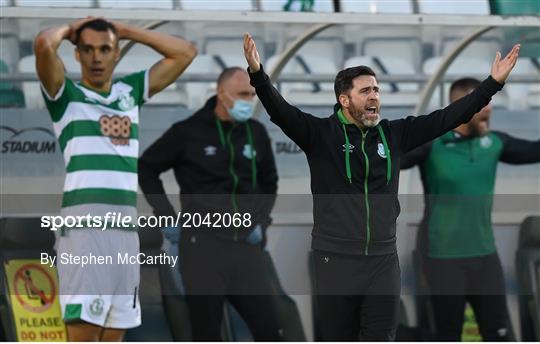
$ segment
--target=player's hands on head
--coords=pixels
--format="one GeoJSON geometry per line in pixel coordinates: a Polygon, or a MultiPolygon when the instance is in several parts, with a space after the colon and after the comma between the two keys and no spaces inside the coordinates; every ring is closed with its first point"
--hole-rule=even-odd
{"type": "Polygon", "coordinates": [[[119,40],[125,38],[125,35],[126,27],[129,25],[125,23],[118,21],[109,21],[115,28],[117,32],[117,36],[119,40]]]}
{"type": "Polygon", "coordinates": [[[501,53],[497,51],[495,59],[492,65],[491,72],[491,77],[501,84],[505,82],[508,76],[515,65],[518,57],[519,56],[520,44],[515,44],[510,52],[501,60],[501,53]]]}
{"type": "Polygon", "coordinates": [[[68,24],[70,30],[68,39],[75,45],[77,44],[76,39],[76,32],[79,28],[81,26],[85,23],[92,20],[96,19],[99,17],[88,16],[88,17],[75,20],[68,24]]]}
{"type": "Polygon", "coordinates": [[[260,68],[260,57],[253,39],[249,33],[245,33],[244,36],[243,43],[244,55],[248,64],[250,73],[258,72],[260,68]]]}

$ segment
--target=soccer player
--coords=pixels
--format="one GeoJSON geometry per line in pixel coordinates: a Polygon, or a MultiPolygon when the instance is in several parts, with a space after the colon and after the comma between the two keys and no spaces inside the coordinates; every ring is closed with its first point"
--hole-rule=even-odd
{"type": "MultiPolygon", "coordinates": [[[[402,169],[419,165],[425,194],[425,210],[419,233],[419,248],[423,258],[423,272],[427,280],[439,341],[460,341],[463,326],[465,305],[467,301],[472,305],[483,341],[495,341],[510,340],[509,318],[506,303],[504,278],[500,261],[496,250],[491,221],[491,215],[497,166],[499,161],[511,164],[524,164],[540,162],[540,140],[532,141],[515,138],[503,132],[490,131],[489,122],[492,110],[489,103],[473,116],[471,120],[438,138],[404,155],[401,161],[402,169]]],[[[450,101],[456,101],[473,91],[482,82],[472,78],[462,78],[451,84],[450,101]]]]}
{"type": "MultiPolygon", "coordinates": [[[[114,212],[136,218],[137,170],[139,109],[144,102],[176,80],[196,56],[196,47],[182,39],[120,23],[98,18],[85,18],[61,26],[45,29],[37,35],[34,44],[37,74],[41,82],[42,92],[65,160],[66,174],[61,215],[84,216],[88,214],[105,218],[106,213],[114,212]],[[123,38],[147,45],[164,56],[146,71],[140,71],[116,80],[112,79],[114,68],[120,57],[119,42],[123,38]],[[81,82],[75,82],[66,77],[63,63],[56,50],[64,39],[75,44],[75,56],[81,66],[81,82]]],[[[138,297],[139,265],[104,265],[80,268],[76,265],[58,264],[62,310],[67,326],[69,341],[121,341],[126,328],[137,327],[142,322],[138,297]]],[[[108,229],[103,232],[87,229],[65,231],[57,243],[57,252],[83,256],[91,254],[117,256],[118,252],[137,254],[139,249],[137,231],[124,229],[108,229]]]]}
{"type": "Polygon", "coordinates": [[[314,226],[312,237],[315,261],[315,290],[320,320],[319,324],[323,340],[338,341],[356,341],[359,337],[365,341],[394,341],[398,318],[400,287],[400,271],[396,247],[396,220],[400,210],[397,195],[401,155],[425,143],[466,122],[490,101],[492,96],[503,87],[504,82],[515,64],[519,53],[519,45],[515,45],[504,59],[497,53],[490,76],[470,94],[445,108],[426,116],[410,117],[391,121],[380,118],[380,105],[379,88],[375,73],[369,67],[361,66],[344,69],[337,74],[334,85],[337,103],[331,116],[324,118],[318,118],[302,111],[286,102],[274,87],[262,67],[255,43],[249,34],[244,35],[244,53],[253,85],[272,122],[279,126],[306,154],[311,174],[311,185],[314,201],[314,226]]]}

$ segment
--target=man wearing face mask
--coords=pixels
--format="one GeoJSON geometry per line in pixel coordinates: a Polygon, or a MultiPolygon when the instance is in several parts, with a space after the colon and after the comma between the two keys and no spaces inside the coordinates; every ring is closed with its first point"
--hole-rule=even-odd
{"type": "Polygon", "coordinates": [[[183,213],[200,214],[203,218],[210,213],[211,224],[205,223],[196,228],[195,220],[188,229],[185,222],[180,235],[180,266],[190,313],[193,341],[220,341],[223,306],[225,298],[238,310],[248,325],[256,341],[280,341],[280,332],[272,303],[272,290],[270,281],[265,269],[264,252],[266,228],[271,224],[270,212],[275,201],[278,177],[269,137],[263,125],[251,118],[255,90],[249,83],[249,76],[243,68],[234,67],[223,70],[217,81],[217,95],[210,98],[203,107],[187,119],[176,123],[160,138],[145,151],[139,161],[139,184],[156,215],[176,216],[176,212],[167,198],[159,175],[172,167],[180,189],[180,199],[183,213]],[[250,223],[226,228],[226,220],[218,220],[234,213],[250,214],[250,223]]]}
{"type": "MultiPolygon", "coordinates": [[[[540,140],[531,141],[515,138],[505,133],[488,130],[492,106],[488,104],[475,114],[471,120],[438,138],[404,155],[401,160],[401,169],[419,166],[425,194],[425,205],[424,216],[419,231],[419,250],[422,254],[423,272],[428,284],[438,339],[442,341],[459,341],[461,337],[466,301],[472,305],[483,341],[495,341],[510,340],[509,319],[506,303],[504,279],[500,260],[496,250],[491,221],[491,214],[497,165],[499,161],[511,164],[524,164],[540,162],[540,140]]],[[[482,82],[471,78],[464,78],[453,82],[450,91],[450,100],[455,101],[471,93],[482,82]]]]}
{"type": "Polygon", "coordinates": [[[312,235],[312,248],[314,252],[314,274],[316,299],[321,337],[325,341],[394,341],[398,318],[400,290],[400,271],[396,246],[396,221],[400,211],[398,193],[400,157],[407,152],[470,120],[473,115],[490,102],[491,98],[502,86],[516,62],[520,45],[515,46],[504,59],[497,53],[490,76],[469,95],[442,109],[428,115],[394,120],[380,119],[380,103],[378,82],[375,74],[367,65],[344,69],[336,75],[334,86],[336,101],[332,114],[325,118],[315,117],[289,104],[272,85],[271,81],[264,71],[253,38],[248,34],[244,35],[244,52],[252,85],[272,121],[305,152],[310,169],[314,224],[312,235]]]}

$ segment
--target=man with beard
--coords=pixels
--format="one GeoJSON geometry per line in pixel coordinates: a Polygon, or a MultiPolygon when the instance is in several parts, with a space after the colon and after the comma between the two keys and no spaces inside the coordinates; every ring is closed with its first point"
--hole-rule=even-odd
{"type": "MultiPolygon", "coordinates": [[[[530,141],[514,138],[504,133],[489,130],[489,121],[492,109],[489,104],[484,107],[468,122],[403,156],[401,163],[402,169],[419,165],[425,194],[425,210],[419,233],[419,248],[422,255],[423,269],[430,291],[438,339],[444,341],[460,341],[466,301],[472,305],[483,341],[496,341],[509,340],[509,320],[506,303],[504,279],[501,264],[496,250],[491,221],[491,214],[497,165],[499,161],[511,164],[523,164],[540,162],[540,141],[530,141]]],[[[471,78],[464,78],[453,82],[450,91],[450,100],[454,102],[472,92],[481,82],[471,78]]]]}
{"type": "Polygon", "coordinates": [[[470,120],[473,115],[489,103],[492,96],[500,89],[515,64],[519,51],[519,45],[514,46],[512,50],[503,60],[497,52],[490,76],[469,95],[427,116],[411,117],[392,121],[380,118],[379,88],[375,73],[367,66],[352,67],[341,71],[336,76],[334,87],[337,103],[331,116],[326,118],[317,118],[287,103],[274,87],[264,71],[253,38],[248,34],[244,35],[244,54],[249,67],[251,82],[272,121],[306,153],[311,173],[311,187],[314,200],[314,224],[312,244],[314,251],[316,303],[318,307],[322,340],[339,341],[353,341],[359,338],[365,341],[394,341],[398,317],[400,286],[400,271],[396,248],[396,220],[400,210],[397,196],[400,159],[401,155],[470,120]]]}

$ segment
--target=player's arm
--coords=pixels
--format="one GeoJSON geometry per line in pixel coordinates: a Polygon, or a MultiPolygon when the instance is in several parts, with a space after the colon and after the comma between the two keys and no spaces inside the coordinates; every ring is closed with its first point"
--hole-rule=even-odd
{"type": "Polygon", "coordinates": [[[531,141],[513,137],[507,134],[499,132],[494,132],[503,140],[503,149],[499,160],[506,163],[513,164],[521,164],[536,163],[540,162],[540,140],[535,141],[531,141]]]}
{"type": "Polygon", "coordinates": [[[466,123],[478,112],[491,101],[492,96],[496,94],[503,86],[508,76],[515,65],[519,54],[520,45],[516,44],[503,60],[499,51],[492,65],[491,75],[485,80],[472,92],[466,96],[455,101],[443,109],[435,111],[428,115],[415,117],[411,116],[404,119],[389,122],[400,132],[401,150],[405,152],[434,139],[455,128],[461,124],[466,123]]]}
{"type": "Polygon", "coordinates": [[[280,127],[286,135],[292,139],[295,143],[305,151],[314,144],[315,139],[317,136],[314,121],[315,117],[302,111],[296,107],[289,104],[272,84],[270,78],[264,71],[260,61],[260,57],[253,38],[246,32],[243,43],[244,55],[249,66],[248,70],[251,81],[251,85],[255,87],[257,95],[266,110],[270,116],[271,121],[280,127]]]}
{"type": "Polygon", "coordinates": [[[120,22],[112,22],[117,30],[119,39],[128,39],[148,46],[163,55],[163,59],[157,62],[150,68],[149,75],[149,97],[159,92],[175,81],[189,65],[193,60],[197,54],[197,50],[194,44],[186,40],[166,34],[133,26],[120,22]]]}
{"type": "Polygon", "coordinates": [[[40,32],[36,37],[34,41],[34,51],[36,58],[36,70],[39,78],[44,88],[49,96],[54,98],[63,85],[65,77],[65,73],[64,66],[60,58],[57,54],[57,49],[65,38],[74,43],[76,30],[85,22],[95,18],[86,18],[77,20],[62,26],[48,28],[40,32]]]}

